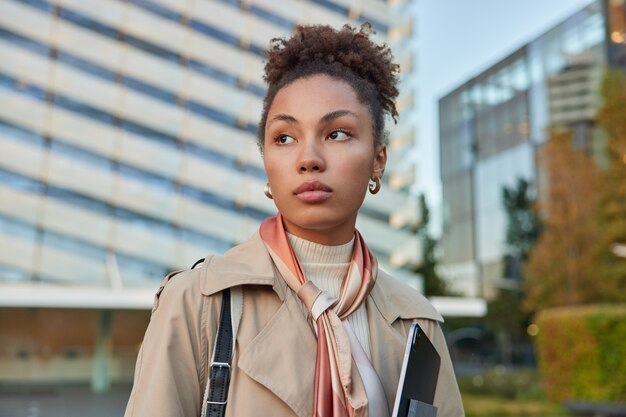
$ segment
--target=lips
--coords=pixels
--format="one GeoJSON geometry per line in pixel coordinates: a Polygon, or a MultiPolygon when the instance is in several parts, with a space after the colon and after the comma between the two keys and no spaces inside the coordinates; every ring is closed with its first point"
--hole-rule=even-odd
{"type": "Polygon", "coordinates": [[[293,192],[296,197],[305,202],[310,203],[314,203],[321,202],[329,198],[332,193],[332,189],[324,183],[317,181],[310,181],[302,184],[297,188],[293,192]]]}

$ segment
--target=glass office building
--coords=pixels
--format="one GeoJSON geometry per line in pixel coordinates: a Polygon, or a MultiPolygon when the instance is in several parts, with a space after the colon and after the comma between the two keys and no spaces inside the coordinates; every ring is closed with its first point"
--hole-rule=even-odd
{"type": "Polygon", "coordinates": [[[517,285],[504,271],[506,218],[502,202],[502,187],[514,187],[519,177],[537,184],[538,174],[535,159],[536,151],[546,139],[547,128],[551,125],[566,126],[574,131],[576,142],[598,155],[602,152],[602,139],[593,122],[599,101],[598,94],[599,83],[603,70],[609,66],[624,66],[624,21],[626,9],[624,0],[597,0],[466,82],[442,98],[439,103],[439,117],[443,205],[444,211],[442,272],[456,290],[467,295],[490,297],[494,288],[517,285]]]}
{"type": "MultiPolygon", "coordinates": [[[[92,357],[100,347],[109,349],[111,379],[129,377],[155,289],[166,272],[187,268],[208,253],[221,253],[255,233],[262,219],[275,213],[275,205],[262,194],[266,180],[255,137],[265,87],[262,80],[263,51],[271,38],[288,35],[296,23],[323,23],[338,27],[346,23],[372,22],[377,41],[389,41],[403,70],[403,82],[409,85],[414,57],[406,39],[414,34],[405,3],[376,0],[247,0],[7,0],[0,2],[0,307],[0,379],[12,380],[17,378],[82,380],[91,374],[92,357]],[[51,337],[46,325],[56,326],[60,336],[51,337]]],[[[415,90],[406,88],[399,100],[401,116],[390,137],[387,179],[379,195],[367,197],[358,225],[384,267],[398,277],[418,285],[418,278],[409,270],[420,263],[420,240],[409,231],[419,222],[419,212],[407,189],[413,182],[414,167],[402,159],[416,139],[410,122],[415,90]]]]}

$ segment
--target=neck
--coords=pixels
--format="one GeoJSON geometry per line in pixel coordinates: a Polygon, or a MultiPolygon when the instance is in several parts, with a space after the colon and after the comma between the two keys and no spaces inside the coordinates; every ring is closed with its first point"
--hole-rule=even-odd
{"type": "MultiPolygon", "coordinates": [[[[337,245],[323,245],[309,241],[287,233],[287,237],[294,252],[299,260],[306,270],[307,266],[316,265],[335,266],[340,265],[347,270],[348,264],[352,256],[354,241],[354,236],[347,244],[337,245]]],[[[342,271],[345,272],[338,277],[340,281],[343,279],[346,271],[342,271]]],[[[306,275],[310,275],[310,271],[305,271],[306,275]]]]}
{"type": "Polygon", "coordinates": [[[334,246],[346,244],[352,240],[355,234],[355,228],[356,216],[353,222],[349,222],[348,224],[334,225],[332,227],[316,228],[302,228],[290,222],[283,217],[284,226],[287,232],[299,238],[312,242],[328,246],[334,246]]]}

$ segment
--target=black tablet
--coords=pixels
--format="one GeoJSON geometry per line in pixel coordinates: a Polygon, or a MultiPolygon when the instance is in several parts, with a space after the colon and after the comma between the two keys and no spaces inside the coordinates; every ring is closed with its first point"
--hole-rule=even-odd
{"type": "Polygon", "coordinates": [[[417,323],[413,323],[410,329],[397,392],[392,417],[435,417],[437,408],[433,406],[441,359],[435,348],[417,323]]]}

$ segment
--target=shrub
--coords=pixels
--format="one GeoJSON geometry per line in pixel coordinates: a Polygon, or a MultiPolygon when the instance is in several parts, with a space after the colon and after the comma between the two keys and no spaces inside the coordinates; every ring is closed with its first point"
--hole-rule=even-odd
{"type": "Polygon", "coordinates": [[[540,370],[543,378],[547,397],[554,401],[572,400],[577,401],[593,401],[622,402],[626,401],[626,305],[600,305],[563,307],[544,310],[539,313],[536,320],[539,330],[536,342],[540,370]]]}

